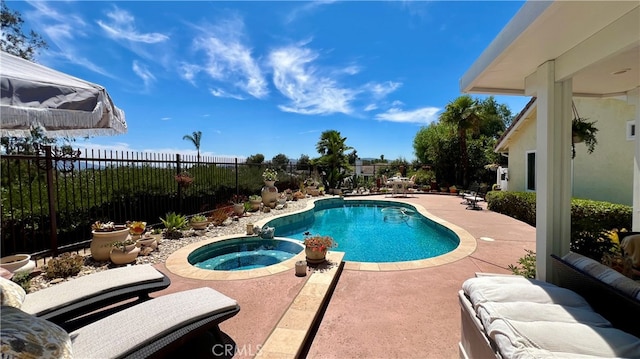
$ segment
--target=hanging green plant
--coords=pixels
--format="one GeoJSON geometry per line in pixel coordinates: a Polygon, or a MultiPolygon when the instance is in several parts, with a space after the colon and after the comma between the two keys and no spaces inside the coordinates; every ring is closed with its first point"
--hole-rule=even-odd
{"type": "Polygon", "coordinates": [[[584,142],[587,147],[587,151],[590,155],[594,150],[597,143],[596,134],[598,130],[595,126],[596,121],[590,122],[588,119],[580,117],[574,104],[572,104],[574,117],[572,121],[572,158],[575,158],[575,143],[584,142]]]}

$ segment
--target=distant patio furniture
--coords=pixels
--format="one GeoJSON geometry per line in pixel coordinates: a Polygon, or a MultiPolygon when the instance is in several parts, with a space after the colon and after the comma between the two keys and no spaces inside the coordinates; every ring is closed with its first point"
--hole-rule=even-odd
{"type": "Polygon", "coordinates": [[[399,177],[395,176],[390,178],[386,182],[387,185],[391,187],[391,197],[406,197],[407,188],[411,182],[410,182],[409,178],[405,177],[399,177]]]}
{"type": "Polygon", "coordinates": [[[149,293],[167,288],[170,284],[170,279],[150,265],[135,265],[107,270],[73,279],[26,295],[20,307],[25,312],[46,319],[63,326],[66,321],[84,314],[90,313],[106,306],[120,302],[127,299],[138,297],[142,300],[149,299],[149,293]]]}
{"type": "Polygon", "coordinates": [[[466,209],[478,210],[482,210],[482,206],[481,208],[478,204],[478,202],[481,202],[485,200],[486,190],[482,190],[480,188],[475,194],[465,195],[464,197],[464,201],[465,199],[467,205],[466,209]]]}

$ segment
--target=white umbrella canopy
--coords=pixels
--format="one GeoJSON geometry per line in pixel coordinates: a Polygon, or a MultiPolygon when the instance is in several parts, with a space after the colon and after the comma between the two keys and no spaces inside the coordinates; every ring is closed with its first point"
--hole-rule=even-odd
{"type": "Polygon", "coordinates": [[[104,87],[0,51],[0,77],[1,89],[0,112],[0,133],[4,136],[28,136],[31,128],[39,126],[44,128],[48,137],[67,137],[114,135],[128,132],[124,112],[116,107],[104,87]]]}

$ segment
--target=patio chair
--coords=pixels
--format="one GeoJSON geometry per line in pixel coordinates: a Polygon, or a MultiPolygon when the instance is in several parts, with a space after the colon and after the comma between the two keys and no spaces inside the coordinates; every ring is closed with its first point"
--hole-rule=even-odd
{"type": "Polygon", "coordinates": [[[464,196],[467,205],[466,209],[479,210],[483,209],[478,204],[478,202],[481,202],[485,200],[486,190],[480,189],[473,195],[468,195],[464,196]]]}
{"type": "MultiPolygon", "coordinates": [[[[141,300],[149,299],[149,293],[167,288],[170,284],[170,279],[150,265],[135,265],[107,270],[80,277],[28,294],[22,294],[23,301],[17,306],[25,312],[46,319],[63,326],[65,322],[71,319],[128,299],[137,297],[141,300]]],[[[7,289],[7,282],[11,282],[5,279],[0,279],[0,287],[4,293],[7,289]]]]}
{"type": "Polygon", "coordinates": [[[71,332],[67,332],[58,326],[46,320],[30,315],[12,307],[2,307],[1,327],[3,355],[19,357],[41,356],[49,351],[54,351],[56,357],[70,357],[72,352],[75,358],[156,358],[172,356],[187,343],[191,344],[193,339],[211,338],[206,345],[210,356],[216,345],[229,345],[219,328],[218,324],[238,314],[240,308],[236,301],[208,287],[196,289],[165,295],[133,306],[108,316],[71,332]]]}

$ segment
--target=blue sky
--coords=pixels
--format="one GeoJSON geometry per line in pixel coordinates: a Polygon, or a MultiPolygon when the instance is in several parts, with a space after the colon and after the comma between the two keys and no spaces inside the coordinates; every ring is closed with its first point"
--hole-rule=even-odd
{"type": "MultiPolygon", "coordinates": [[[[24,29],[32,29],[41,34],[50,46],[37,57],[37,62],[106,87],[116,105],[126,112],[128,134],[77,140],[76,146],[116,150],[195,154],[195,147],[182,136],[202,130],[201,154],[215,157],[246,156],[262,152],[268,160],[281,152],[294,160],[304,154],[317,158],[315,146],[323,130],[338,130],[361,157],[414,159],[412,141],[420,128],[436,120],[447,103],[460,95],[458,80],[524,3],[515,1],[357,2],[262,2],[94,1],[8,1],[9,8],[20,12],[25,20],[24,29]]],[[[498,102],[507,104],[515,115],[529,101],[527,97],[497,97],[498,102]]]]}

